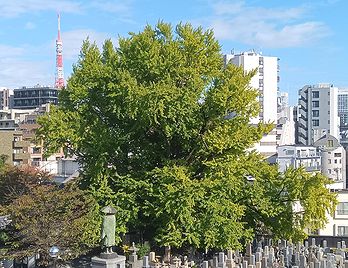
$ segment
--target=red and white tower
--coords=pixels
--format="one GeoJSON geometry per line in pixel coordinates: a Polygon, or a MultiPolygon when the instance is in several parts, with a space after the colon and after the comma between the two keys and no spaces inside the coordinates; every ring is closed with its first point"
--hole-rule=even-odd
{"type": "Polygon", "coordinates": [[[60,89],[64,87],[64,77],[63,64],[62,47],[62,43],[60,31],[60,14],[58,14],[58,36],[56,42],[56,72],[55,83],[55,87],[60,89]]]}

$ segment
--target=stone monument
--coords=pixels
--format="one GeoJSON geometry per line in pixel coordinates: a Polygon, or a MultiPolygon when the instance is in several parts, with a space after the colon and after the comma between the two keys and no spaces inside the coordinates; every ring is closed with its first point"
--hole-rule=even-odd
{"type": "Polygon", "coordinates": [[[98,258],[97,256],[92,257],[92,268],[125,268],[125,263],[126,257],[119,255],[113,251],[112,247],[115,246],[115,237],[116,219],[115,215],[116,213],[116,209],[110,206],[103,207],[101,211],[104,215],[101,229],[101,235],[102,249],[103,251],[98,258]]]}

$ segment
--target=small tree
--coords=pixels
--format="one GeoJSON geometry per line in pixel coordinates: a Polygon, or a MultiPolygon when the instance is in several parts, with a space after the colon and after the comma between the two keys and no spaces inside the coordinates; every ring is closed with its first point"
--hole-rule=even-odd
{"type": "Polygon", "coordinates": [[[6,255],[13,258],[21,258],[39,253],[44,265],[48,258],[48,251],[51,246],[56,245],[62,250],[62,257],[69,259],[87,251],[98,244],[99,238],[100,221],[99,212],[99,207],[90,194],[79,189],[74,182],[61,188],[52,183],[46,173],[29,169],[10,168],[1,175],[0,180],[0,184],[7,187],[1,188],[2,194],[2,213],[10,216],[11,222],[5,230],[7,250],[6,255]]]}

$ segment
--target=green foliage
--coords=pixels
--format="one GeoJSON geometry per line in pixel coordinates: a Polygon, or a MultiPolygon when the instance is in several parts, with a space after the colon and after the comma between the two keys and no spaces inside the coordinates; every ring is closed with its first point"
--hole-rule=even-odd
{"type": "Polygon", "coordinates": [[[142,244],[136,244],[136,248],[138,248],[138,250],[137,254],[139,258],[140,259],[145,256],[149,254],[151,250],[149,243],[146,243],[142,244]]]}
{"type": "Polygon", "coordinates": [[[40,127],[38,134],[43,140],[48,153],[53,152],[63,146],[66,152],[77,155],[83,167],[82,187],[88,189],[100,205],[111,204],[117,208],[117,233],[135,230],[153,238],[161,245],[171,245],[177,247],[192,245],[198,248],[239,248],[257,232],[270,232],[279,237],[296,239],[303,236],[305,227],[321,226],[325,221],[325,212],[333,210],[335,199],[324,186],[329,182],[323,176],[306,174],[303,170],[292,170],[282,174],[278,173],[276,166],[270,166],[257,154],[248,150],[273,128],[272,124],[249,125],[250,118],[259,115],[259,106],[257,101],[258,91],[248,86],[255,72],[245,73],[242,69],[232,65],[224,66],[219,44],[214,38],[212,31],[193,27],[189,24],[178,24],[174,31],[169,24],[159,22],[155,28],[147,25],[141,33],[130,33],[129,37],[119,39],[119,48],[115,49],[111,41],[107,39],[102,51],[87,40],[83,43],[79,59],[74,68],[66,89],[61,92],[60,99],[61,105],[39,119],[40,127]],[[305,208],[303,213],[293,213],[292,207],[297,201],[305,208]],[[246,176],[252,176],[255,180],[253,184],[248,183],[246,176]],[[314,188],[321,194],[311,193],[314,188]]]}
{"type": "Polygon", "coordinates": [[[3,235],[6,240],[6,256],[13,258],[21,258],[39,253],[44,260],[48,255],[48,249],[53,245],[57,245],[62,251],[62,258],[68,258],[75,257],[83,253],[96,246],[99,241],[99,229],[100,224],[99,207],[94,198],[88,193],[79,189],[75,184],[66,185],[64,188],[60,188],[50,182],[50,179],[47,173],[41,172],[33,168],[20,169],[15,167],[9,168],[0,175],[1,195],[0,200],[1,210],[1,214],[9,215],[11,222],[6,228],[3,235]]]}
{"type": "Polygon", "coordinates": [[[3,154],[1,154],[0,157],[0,171],[7,165],[5,164],[7,159],[8,159],[8,156],[3,154]]]}
{"type": "Polygon", "coordinates": [[[3,244],[9,240],[8,234],[6,232],[1,230],[0,233],[0,245],[3,244]]]}

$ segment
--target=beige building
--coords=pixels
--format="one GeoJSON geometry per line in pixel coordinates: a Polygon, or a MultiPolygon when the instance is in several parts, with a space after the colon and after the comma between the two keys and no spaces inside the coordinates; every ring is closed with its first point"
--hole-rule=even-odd
{"type": "Polygon", "coordinates": [[[62,151],[47,158],[43,157],[43,150],[42,145],[35,140],[35,132],[39,126],[36,121],[38,116],[42,115],[44,113],[49,111],[49,104],[47,104],[40,106],[42,107],[32,110],[26,110],[12,109],[5,111],[0,111],[0,155],[3,154],[8,156],[7,163],[15,165],[28,165],[37,167],[53,174],[57,174],[58,170],[58,161],[63,155],[62,151]]]}
{"type": "Polygon", "coordinates": [[[28,141],[23,141],[23,136],[21,131],[11,130],[4,130],[0,132],[0,154],[8,156],[6,161],[8,164],[19,165],[25,164],[29,164],[30,155],[28,151],[30,144],[28,141]]]}

